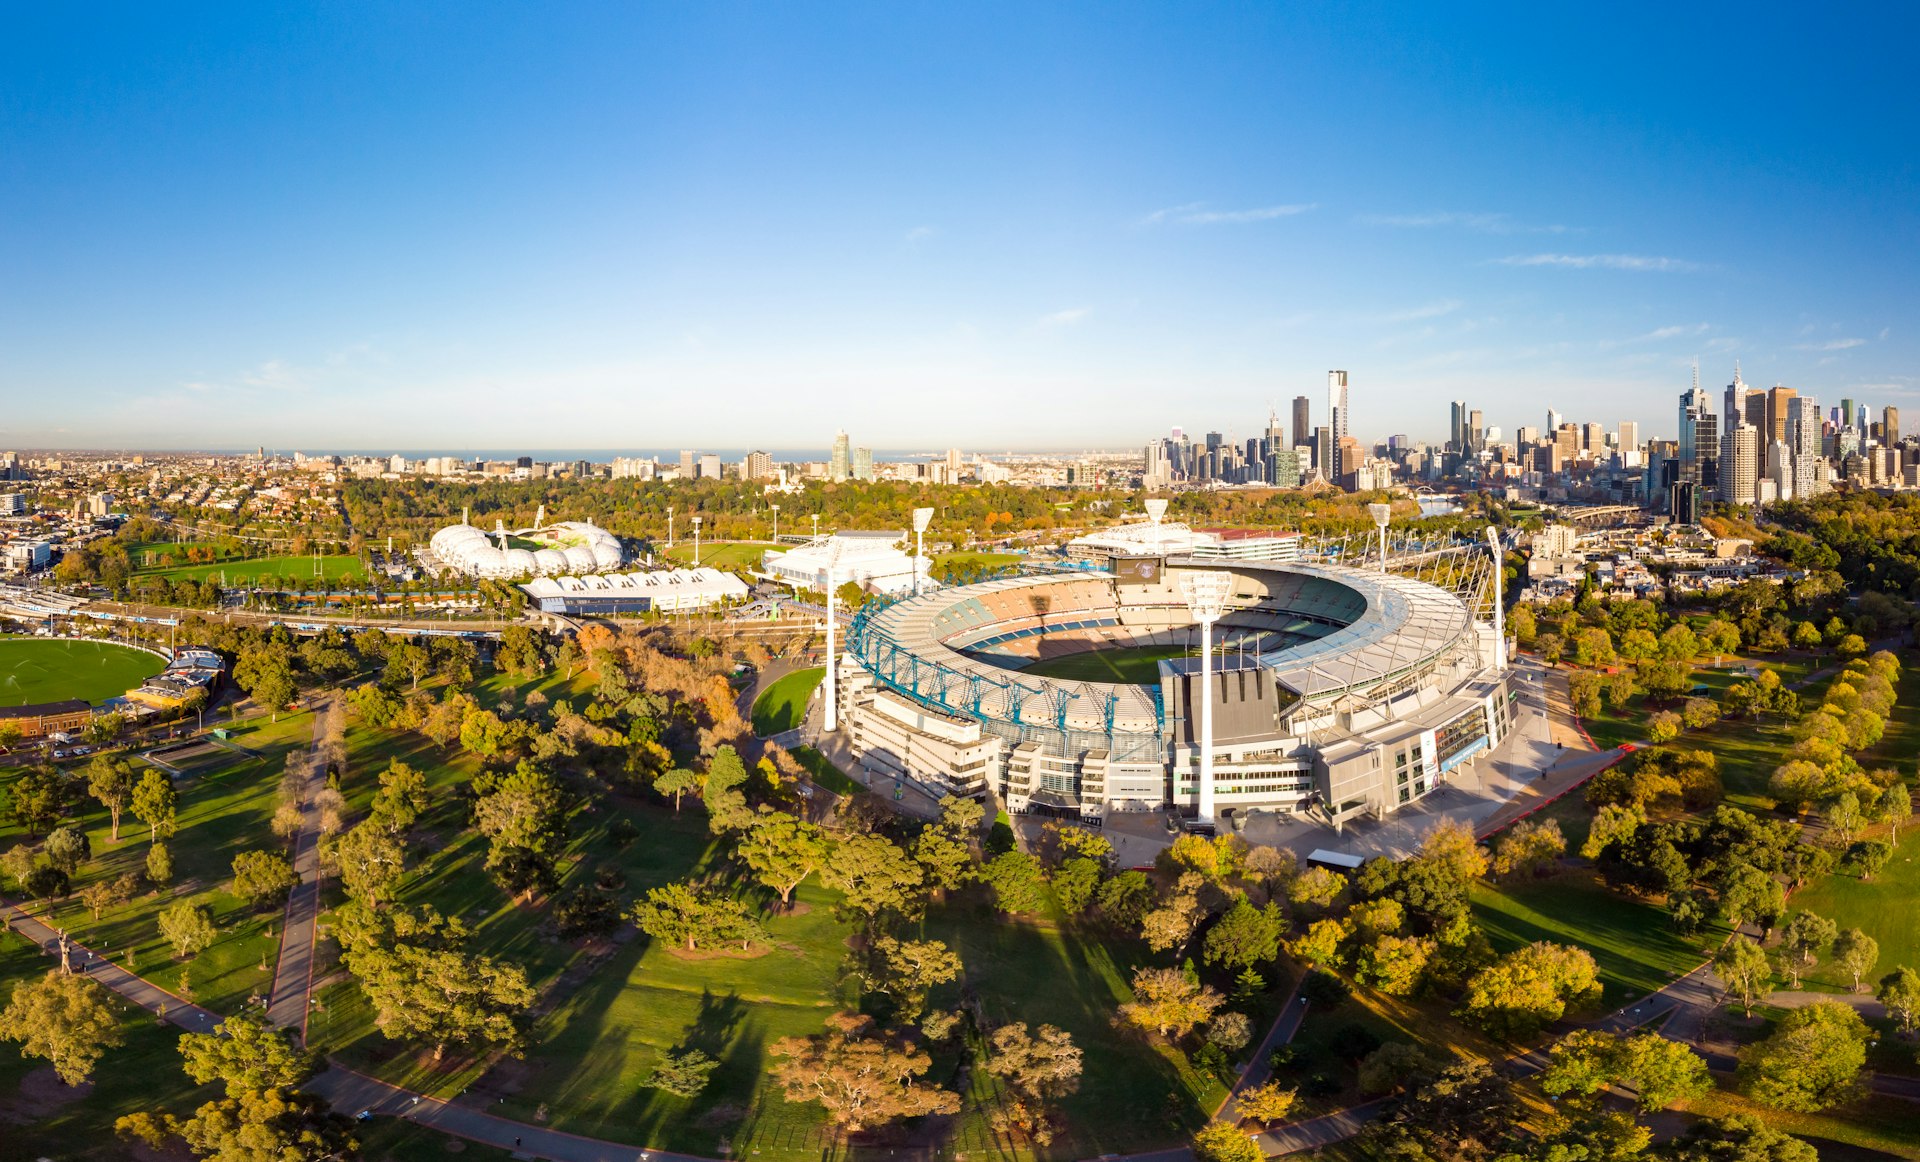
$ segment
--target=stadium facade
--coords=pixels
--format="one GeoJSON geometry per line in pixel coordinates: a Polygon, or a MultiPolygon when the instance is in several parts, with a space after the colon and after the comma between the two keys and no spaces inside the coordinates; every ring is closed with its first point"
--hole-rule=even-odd
{"type": "Polygon", "coordinates": [[[837,682],[844,727],[855,755],[873,773],[911,778],[934,793],[997,798],[1009,809],[1098,817],[1109,812],[1199,808],[1200,671],[1198,627],[1183,596],[1179,577],[1187,570],[1223,571],[1232,577],[1224,614],[1214,627],[1212,800],[1219,811],[1265,808],[1307,813],[1334,822],[1397,811],[1460,775],[1507,734],[1510,708],[1500,632],[1493,623],[1494,557],[1482,543],[1390,547],[1391,568],[1334,553],[1292,561],[1114,555],[1109,571],[1074,570],[1007,578],[864,607],[854,620],[837,682]],[[1157,676],[1136,682],[1097,682],[1048,677],[1063,656],[1115,650],[1158,651],[1157,676]]]}

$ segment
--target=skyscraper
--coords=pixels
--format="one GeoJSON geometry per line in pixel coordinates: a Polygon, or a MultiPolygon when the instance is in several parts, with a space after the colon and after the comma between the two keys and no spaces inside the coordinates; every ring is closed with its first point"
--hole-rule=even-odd
{"type": "Polygon", "coordinates": [[[1712,406],[1709,395],[1696,385],[1681,396],[1679,412],[1679,437],[1681,464],[1680,480],[1700,485],[1699,494],[1707,494],[1717,489],[1719,483],[1718,462],[1720,454],[1720,416],[1712,406]]]}
{"type": "Polygon", "coordinates": [[[1331,455],[1329,479],[1337,483],[1352,467],[1343,462],[1342,446],[1349,433],[1348,374],[1343,370],[1331,370],[1328,374],[1329,418],[1329,439],[1331,455]]]}
{"type": "Polygon", "coordinates": [[[1291,429],[1296,447],[1310,441],[1312,433],[1310,418],[1310,402],[1307,396],[1301,395],[1294,398],[1292,406],[1292,422],[1291,429]]]}
{"type": "Polygon", "coordinates": [[[1900,438],[1899,408],[1892,406],[1883,407],[1883,418],[1884,440],[1887,444],[1897,444],[1900,438]]]}
{"type": "Polygon", "coordinates": [[[1793,498],[1804,498],[1813,495],[1816,465],[1822,459],[1823,425],[1818,402],[1811,398],[1802,397],[1788,401],[1787,443],[1793,460],[1793,498]]]}
{"type": "Polygon", "coordinates": [[[836,433],[831,449],[829,474],[830,480],[836,483],[843,482],[849,478],[851,466],[850,440],[847,433],[843,430],[836,433]]]}
{"type": "Polygon", "coordinates": [[[1463,452],[1476,453],[1483,449],[1485,441],[1485,428],[1483,412],[1479,409],[1472,409],[1468,412],[1464,434],[1463,452]]]}
{"type": "Polygon", "coordinates": [[[1797,398],[1797,390],[1780,385],[1776,385],[1766,392],[1766,415],[1763,434],[1768,443],[1787,441],[1787,425],[1793,409],[1792,401],[1797,398]]]}
{"type": "Polygon", "coordinates": [[[1760,458],[1759,429],[1753,425],[1742,422],[1723,436],[1721,453],[1719,499],[1726,503],[1738,505],[1753,505],[1757,499],[1757,487],[1761,462],[1760,458]]]}
{"type": "Polygon", "coordinates": [[[870,482],[874,479],[873,461],[871,449],[866,447],[859,447],[852,450],[850,473],[855,480],[870,482]]]}
{"type": "Polygon", "coordinates": [[[1639,449],[1640,445],[1639,424],[1635,421],[1623,421],[1619,424],[1617,439],[1619,449],[1623,452],[1630,452],[1639,449]]]}
{"type": "Polygon", "coordinates": [[[1266,435],[1262,443],[1260,471],[1265,482],[1271,485],[1277,485],[1277,455],[1289,447],[1286,441],[1284,429],[1277,417],[1277,413],[1271,407],[1266,435]]]}
{"type": "Polygon", "coordinates": [[[1464,400],[1454,400],[1451,405],[1450,437],[1447,450],[1462,453],[1467,450],[1466,428],[1467,424],[1467,406],[1464,400]]]}

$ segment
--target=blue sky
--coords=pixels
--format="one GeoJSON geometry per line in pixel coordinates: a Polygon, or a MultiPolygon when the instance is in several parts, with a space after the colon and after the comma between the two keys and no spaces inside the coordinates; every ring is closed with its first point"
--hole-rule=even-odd
{"type": "Polygon", "coordinates": [[[1895,4],[1863,7],[1322,5],[466,4],[10,8],[0,31],[0,443],[17,447],[825,447],[836,427],[875,447],[1087,447],[1135,445],[1173,425],[1250,435],[1268,407],[1307,393],[1320,421],[1326,368],[1350,370],[1357,435],[1443,436],[1449,399],[1465,398],[1510,432],[1546,411],[1668,435],[1696,354],[1706,383],[1725,384],[1738,358],[1749,382],[1920,410],[1920,100],[1902,67],[1919,20],[1895,4]]]}

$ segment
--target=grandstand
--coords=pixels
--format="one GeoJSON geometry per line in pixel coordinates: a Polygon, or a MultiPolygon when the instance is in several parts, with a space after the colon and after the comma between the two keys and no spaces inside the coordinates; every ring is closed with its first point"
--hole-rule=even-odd
{"type": "Polygon", "coordinates": [[[620,613],[677,612],[744,600],[749,594],[748,586],[735,575],[707,567],[646,572],[538,578],[520,587],[542,612],[582,616],[594,616],[620,613]]]}
{"type": "Polygon", "coordinates": [[[851,747],[871,771],[914,779],[935,792],[999,797],[1009,809],[1098,816],[1108,811],[1197,807],[1199,657],[1199,630],[1181,593],[1180,573],[1193,568],[1228,572],[1233,582],[1214,636],[1214,791],[1221,807],[1314,810],[1337,822],[1361,813],[1383,814],[1426,795],[1505,733],[1507,702],[1488,601],[1492,562],[1483,546],[1421,546],[1404,569],[1367,568],[1337,559],[1278,561],[1133,556],[1116,561],[1117,573],[1055,573],[1012,577],[863,608],[853,624],[839,682],[851,747]],[[1156,681],[1112,682],[1054,679],[1029,671],[1036,663],[1104,651],[1161,651],[1156,681]]]}
{"type": "Polygon", "coordinates": [[[600,573],[618,569],[628,558],[617,536],[588,522],[561,522],[549,525],[537,520],[535,528],[508,531],[499,521],[490,533],[464,522],[438,530],[430,540],[423,562],[432,570],[483,578],[508,578],[600,573]]]}

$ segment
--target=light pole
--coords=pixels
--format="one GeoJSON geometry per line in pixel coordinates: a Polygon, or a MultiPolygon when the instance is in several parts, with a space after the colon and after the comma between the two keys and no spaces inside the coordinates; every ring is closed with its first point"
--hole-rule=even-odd
{"type": "Polygon", "coordinates": [[[1391,505],[1384,503],[1372,503],[1366,506],[1379,531],[1380,556],[1379,571],[1383,573],[1387,572],[1387,561],[1388,553],[1387,530],[1391,517],[1391,505]]]}
{"type": "Polygon", "coordinates": [[[811,514],[812,528],[812,537],[816,542],[819,537],[819,513],[811,514]]]}
{"type": "Polygon", "coordinates": [[[930,507],[914,508],[912,515],[916,546],[913,580],[913,595],[919,596],[922,575],[925,571],[924,550],[924,534],[934,514],[934,509],[930,507]]]}
{"type": "Polygon", "coordinates": [[[1493,579],[1494,591],[1493,614],[1495,634],[1495,663],[1496,673],[1504,673],[1507,663],[1504,634],[1503,587],[1504,559],[1503,546],[1498,528],[1489,524],[1485,531],[1493,556],[1493,579]]]}
{"type": "Polygon", "coordinates": [[[823,573],[826,590],[826,654],[824,712],[824,729],[830,734],[837,730],[837,650],[836,646],[835,569],[839,553],[839,546],[835,545],[828,550],[823,573]]]}
{"type": "Polygon", "coordinates": [[[780,505],[776,503],[770,506],[773,513],[773,529],[772,540],[777,546],[778,542],[778,524],[780,505]]]}
{"type": "Polygon", "coordinates": [[[1201,822],[1211,822],[1214,816],[1213,751],[1211,691],[1211,626],[1223,613],[1225,600],[1231,588],[1233,577],[1226,571],[1183,571],[1179,576],[1180,591],[1192,614],[1201,626],[1202,644],[1200,737],[1199,742],[1200,759],[1197,816],[1201,822]]]}
{"type": "Polygon", "coordinates": [[[668,510],[669,520],[669,532],[667,546],[669,550],[674,546],[674,521],[675,509],[670,505],[668,510]]]}
{"type": "Polygon", "coordinates": [[[703,518],[695,515],[692,519],[694,534],[693,565],[697,570],[700,562],[700,532],[703,518]]]}

